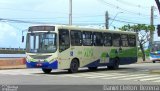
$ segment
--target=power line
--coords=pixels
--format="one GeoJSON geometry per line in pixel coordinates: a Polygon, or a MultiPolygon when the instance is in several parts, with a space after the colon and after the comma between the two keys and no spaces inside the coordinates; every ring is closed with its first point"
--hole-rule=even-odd
{"type": "MultiPolygon", "coordinates": [[[[149,24],[141,23],[135,22],[127,21],[115,19],[114,20],[115,21],[124,23],[133,24],[140,24],[151,25],[149,24]]],[[[112,20],[114,19],[110,18],[112,20]]],[[[156,26],[158,25],[153,25],[156,26]]]]}
{"type": "MultiPolygon", "coordinates": [[[[28,21],[20,20],[8,19],[0,18],[1,23],[2,22],[6,22],[17,23],[22,23],[35,24],[54,24],[53,22],[46,22],[32,21],[28,21]]],[[[129,21],[115,19],[110,18],[108,19],[112,20],[123,23],[132,24],[143,24],[145,23],[142,23],[134,22],[127,20],[129,21]]],[[[95,25],[104,24],[106,23],[99,23],[91,21],[91,22],[82,21],[81,23],[75,22],[73,23],[77,24],[90,24],[95,25]],[[83,23],[83,22],[84,22],[85,23],[83,23]]],[[[146,24],[144,25],[149,25],[151,24],[146,24]]],[[[61,24],[63,23],[59,23],[60,25],[61,24]]],[[[68,24],[63,24],[65,25],[66,25],[68,24]]],[[[55,23],[56,24],[58,24],[58,23],[55,23]]],[[[155,26],[156,26],[156,25],[155,24],[155,26]]]]}
{"type": "MultiPolygon", "coordinates": [[[[97,0],[103,3],[104,4],[106,4],[117,9],[123,10],[123,11],[134,14],[139,15],[145,16],[149,16],[150,15],[146,15],[139,13],[134,12],[124,9],[123,9],[116,5],[109,3],[104,0],[97,0]]],[[[15,10],[24,11],[34,12],[47,13],[54,13],[65,14],[69,14],[67,13],[62,12],[58,12],[44,11],[33,10],[21,9],[7,8],[0,8],[1,9],[15,10]]],[[[78,18],[91,17],[96,17],[96,16],[83,16],[85,17],[81,16],[77,16],[72,18],[78,18]]],[[[58,18],[69,18],[67,17],[55,17],[55,19],[58,18]]],[[[97,17],[99,16],[104,16],[102,15],[97,15],[97,17]]],[[[127,3],[128,2],[122,1],[123,2],[127,3]]],[[[120,0],[116,0],[119,1],[120,3],[120,0]]],[[[136,7],[138,6],[136,5],[135,5],[136,7]]]]}
{"type": "Polygon", "coordinates": [[[99,2],[106,5],[114,8],[117,9],[121,10],[128,13],[137,15],[142,16],[151,16],[149,15],[144,14],[140,13],[139,13],[132,11],[124,9],[116,5],[109,3],[104,0],[96,0],[99,2]]]}
{"type": "MultiPolygon", "coordinates": [[[[123,23],[132,24],[140,24],[151,25],[149,24],[141,23],[129,21],[121,20],[110,18],[108,19],[112,20],[123,23]]],[[[88,23],[84,22],[86,23],[75,23],[78,24],[88,24],[95,25],[104,24],[106,23],[101,23],[93,22],[95,23],[91,22],[86,22],[88,23]]],[[[155,24],[154,26],[156,26],[155,24]]]]}
{"type": "MultiPolygon", "coordinates": [[[[37,18],[31,17],[33,18],[13,18],[11,19],[20,20],[27,20],[25,19],[30,20],[47,20],[60,19],[68,19],[68,17],[57,17],[49,18],[45,18],[41,17],[37,18]]],[[[100,14],[98,15],[90,15],[86,16],[88,15],[84,16],[75,16],[72,18],[93,18],[94,17],[95,18],[100,17],[104,17],[104,15],[100,14]]],[[[133,18],[136,19],[134,18],[139,19],[145,19],[145,20],[151,17],[138,17],[134,16],[130,17],[126,16],[128,17],[122,17],[121,15],[122,18],[119,17],[119,19],[129,18],[133,18]]],[[[158,17],[154,17],[154,19],[158,19],[158,17]]],[[[111,16],[113,16],[112,14],[111,16]]]]}
{"type": "Polygon", "coordinates": [[[22,9],[10,8],[0,8],[1,9],[7,10],[11,10],[14,11],[12,10],[17,11],[21,11],[32,12],[36,13],[34,12],[38,13],[36,12],[41,13],[53,13],[51,14],[56,13],[63,14],[67,14],[69,13],[62,12],[58,12],[46,11],[33,10],[26,9],[22,9]]]}
{"type": "Polygon", "coordinates": [[[36,24],[48,24],[50,23],[42,22],[32,21],[28,21],[20,20],[10,19],[0,18],[0,21],[3,22],[10,22],[19,23],[23,23],[36,24]]]}
{"type": "Polygon", "coordinates": [[[145,9],[150,9],[150,7],[139,5],[141,4],[135,4],[127,2],[123,0],[116,0],[116,1],[125,5],[138,8],[144,9],[147,10],[145,9]]]}
{"type": "MultiPolygon", "coordinates": [[[[54,19],[58,19],[63,18],[61,19],[65,18],[63,19],[68,19],[68,15],[67,17],[59,17],[45,18],[41,17],[37,18],[31,17],[33,18],[26,18],[28,17],[24,18],[24,17],[22,18],[11,18],[16,20],[17,19],[19,20],[20,19],[25,19],[29,20],[27,19],[32,20],[32,19],[35,20],[42,20],[40,19],[45,20],[54,19]]],[[[78,16],[73,16],[73,18],[89,18],[92,17],[90,18],[95,17],[104,17],[104,14],[98,14],[96,15],[92,15],[78,16]]]]}

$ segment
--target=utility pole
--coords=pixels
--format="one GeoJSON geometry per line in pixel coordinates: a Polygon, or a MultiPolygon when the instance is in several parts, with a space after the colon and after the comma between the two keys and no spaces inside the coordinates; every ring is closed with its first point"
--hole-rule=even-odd
{"type": "MultiPolygon", "coordinates": [[[[154,24],[154,6],[151,6],[151,11],[150,24],[152,27],[154,24]]],[[[150,30],[150,38],[149,45],[151,49],[152,47],[153,39],[154,31],[150,30]]]]}
{"type": "Polygon", "coordinates": [[[69,0],[69,25],[72,25],[72,0],[69,0]]]}
{"type": "Polygon", "coordinates": [[[109,29],[109,16],[108,11],[106,11],[105,16],[105,25],[106,29],[109,29]]]}

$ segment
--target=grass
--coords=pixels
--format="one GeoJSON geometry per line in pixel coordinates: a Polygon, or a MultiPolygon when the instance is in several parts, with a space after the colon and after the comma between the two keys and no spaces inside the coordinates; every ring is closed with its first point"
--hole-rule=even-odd
{"type": "Polygon", "coordinates": [[[25,54],[25,50],[0,50],[0,54],[25,54]]]}
{"type": "MultiPolygon", "coordinates": [[[[144,51],[146,52],[145,53],[146,57],[149,57],[150,53],[150,50],[148,49],[144,51]]],[[[142,52],[140,51],[138,51],[138,57],[142,57],[142,52]]]]}

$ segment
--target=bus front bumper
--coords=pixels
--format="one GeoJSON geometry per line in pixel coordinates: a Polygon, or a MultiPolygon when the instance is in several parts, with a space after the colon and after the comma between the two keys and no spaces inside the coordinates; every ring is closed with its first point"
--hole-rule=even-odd
{"type": "Polygon", "coordinates": [[[58,61],[57,60],[51,63],[47,62],[32,62],[26,61],[26,64],[27,68],[40,68],[53,69],[57,69],[58,67],[58,61]]]}

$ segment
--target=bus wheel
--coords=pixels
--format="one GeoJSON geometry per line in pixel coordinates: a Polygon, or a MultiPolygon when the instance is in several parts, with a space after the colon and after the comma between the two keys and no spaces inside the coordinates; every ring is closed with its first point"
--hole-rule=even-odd
{"type": "Polygon", "coordinates": [[[115,58],[115,61],[113,65],[112,66],[108,66],[107,65],[108,69],[115,70],[119,68],[119,58],[115,58]]]}
{"type": "Polygon", "coordinates": [[[154,60],[153,63],[156,63],[154,60]]]}
{"type": "Polygon", "coordinates": [[[79,67],[79,63],[77,59],[73,59],[70,65],[70,69],[67,71],[70,73],[76,73],[77,72],[79,67]]]}
{"type": "Polygon", "coordinates": [[[42,70],[45,74],[49,74],[52,70],[53,69],[48,69],[42,68],[42,70]]]}
{"type": "Polygon", "coordinates": [[[97,70],[97,67],[88,67],[89,70],[97,70]]]}

